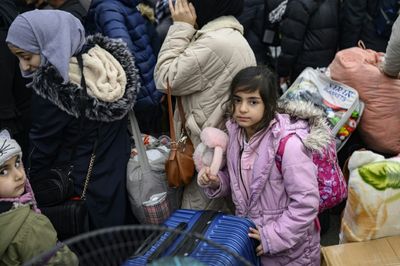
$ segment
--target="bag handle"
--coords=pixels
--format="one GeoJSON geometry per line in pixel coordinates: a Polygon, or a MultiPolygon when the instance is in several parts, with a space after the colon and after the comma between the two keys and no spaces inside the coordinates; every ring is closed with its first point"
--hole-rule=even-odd
{"type": "MultiPolygon", "coordinates": [[[[174,123],[174,116],[172,106],[172,95],[171,88],[169,82],[167,82],[167,89],[168,109],[169,121],[170,127],[170,131],[171,143],[176,143],[176,139],[174,123]]],[[[177,103],[178,107],[179,115],[181,119],[181,131],[185,133],[187,136],[187,132],[185,127],[186,123],[186,120],[184,111],[181,97],[177,97],[177,103]]]]}
{"type": "Polygon", "coordinates": [[[91,175],[92,175],[92,173],[95,161],[96,155],[96,151],[98,143],[99,135],[99,129],[97,129],[97,136],[94,145],[93,150],[89,163],[88,171],[86,176],[85,179],[84,185],[80,199],[83,200],[87,199],[86,198],[86,194],[88,187],[91,175]]]}
{"type": "Polygon", "coordinates": [[[82,90],[80,91],[79,98],[79,125],[78,134],[74,140],[73,139],[73,144],[71,150],[70,157],[68,163],[70,168],[68,170],[68,174],[69,176],[72,172],[74,167],[73,162],[74,158],[75,158],[77,146],[80,138],[81,138],[84,126],[85,118],[86,99],[87,95],[87,91],[86,82],[84,74],[84,69],[83,62],[82,53],[78,53],[76,57],[81,73],[81,78],[80,83],[82,90]]]}
{"type": "MultiPolygon", "coordinates": [[[[87,91],[86,82],[84,74],[84,67],[83,62],[82,53],[78,53],[77,58],[78,64],[81,71],[81,84],[82,90],[80,102],[80,127],[78,135],[78,137],[80,137],[84,122],[85,114],[85,106],[86,108],[85,96],[87,96],[87,91]]],[[[98,145],[99,133],[100,135],[99,131],[100,125],[97,129],[97,133],[95,142],[94,143],[93,149],[89,163],[88,170],[88,171],[85,178],[84,185],[81,196],[80,197],[81,201],[86,199],[86,194],[88,187],[91,175],[92,175],[94,165],[96,156],[96,150],[98,145]]],[[[74,144],[73,150],[71,154],[71,162],[75,155],[77,143],[74,144]]]]}
{"type": "Polygon", "coordinates": [[[185,135],[187,135],[186,126],[185,128],[186,122],[186,120],[184,111],[181,97],[177,97],[177,100],[179,113],[181,120],[181,131],[185,133],[185,135]]]}
{"type": "Polygon", "coordinates": [[[170,129],[170,133],[171,143],[176,143],[176,138],[175,131],[173,114],[172,105],[172,101],[171,88],[168,81],[167,82],[167,94],[168,112],[170,129]]]}
{"type": "Polygon", "coordinates": [[[296,133],[291,133],[293,134],[289,134],[280,140],[276,155],[275,162],[278,169],[280,173],[281,175],[282,173],[282,161],[285,148],[287,142],[291,136],[295,134],[296,133]]]}
{"type": "Polygon", "coordinates": [[[149,164],[147,155],[142,139],[140,129],[134,112],[133,110],[129,112],[129,118],[132,132],[136,147],[138,151],[138,158],[140,166],[142,167],[144,171],[150,171],[150,164],[149,164]]]}

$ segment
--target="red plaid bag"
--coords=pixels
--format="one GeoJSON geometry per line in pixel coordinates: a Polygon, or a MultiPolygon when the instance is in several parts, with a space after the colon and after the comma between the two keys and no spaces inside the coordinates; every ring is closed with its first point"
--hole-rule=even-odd
{"type": "Polygon", "coordinates": [[[169,202],[167,198],[167,193],[161,193],[159,194],[153,195],[150,199],[150,201],[145,202],[142,204],[144,211],[146,223],[151,224],[157,224],[155,225],[162,224],[171,214],[171,210],[169,202]]]}

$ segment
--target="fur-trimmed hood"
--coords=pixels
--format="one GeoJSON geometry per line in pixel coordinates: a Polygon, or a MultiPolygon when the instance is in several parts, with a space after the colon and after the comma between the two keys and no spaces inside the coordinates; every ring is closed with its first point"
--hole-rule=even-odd
{"type": "MultiPolygon", "coordinates": [[[[121,41],[107,38],[99,34],[87,37],[86,45],[90,47],[97,45],[109,52],[121,65],[126,75],[127,82],[124,94],[121,98],[113,102],[105,102],[90,96],[84,98],[86,104],[85,111],[86,117],[91,120],[109,122],[121,119],[133,108],[140,86],[140,80],[137,69],[134,63],[134,59],[127,47],[126,44],[121,41]]],[[[71,82],[64,85],[60,76],[54,66],[50,65],[46,65],[39,68],[36,72],[30,85],[36,93],[52,102],[62,110],[77,118],[80,116],[80,108],[81,100],[80,98],[81,86],[71,82]]]]}
{"type": "Polygon", "coordinates": [[[289,100],[280,98],[278,101],[278,112],[282,114],[287,114],[294,117],[307,121],[310,131],[307,137],[302,141],[307,149],[320,152],[333,140],[333,136],[325,118],[323,110],[315,106],[313,103],[302,100],[295,100],[291,99],[289,100]]]}

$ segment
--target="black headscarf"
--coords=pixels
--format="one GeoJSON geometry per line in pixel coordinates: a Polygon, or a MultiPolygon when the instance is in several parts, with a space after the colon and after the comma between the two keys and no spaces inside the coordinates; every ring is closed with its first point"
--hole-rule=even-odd
{"type": "Polygon", "coordinates": [[[244,2],[243,0],[190,0],[194,6],[196,11],[197,17],[197,23],[199,28],[203,27],[207,23],[221,16],[226,16],[231,15],[237,17],[242,13],[244,2]]]}
{"type": "Polygon", "coordinates": [[[18,15],[16,3],[15,5],[14,0],[1,0],[0,9],[0,28],[4,29],[8,29],[11,24],[17,15],[18,15]]]}

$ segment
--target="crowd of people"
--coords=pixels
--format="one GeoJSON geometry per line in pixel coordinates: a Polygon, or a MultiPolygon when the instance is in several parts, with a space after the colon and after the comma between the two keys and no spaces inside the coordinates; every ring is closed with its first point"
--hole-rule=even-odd
{"type": "MultiPolygon", "coordinates": [[[[330,131],[306,112],[300,120],[277,103],[283,84],[290,85],[306,67],[321,68],[327,67],[340,49],[357,46],[360,40],[370,49],[390,55],[381,67],[389,76],[397,77],[400,69],[398,50],[399,32],[394,30],[392,36],[375,30],[379,0],[276,0],[270,1],[252,0],[111,0],[107,1],[51,0],[1,0],[0,7],[0,80],[2,88],[0,103],[0,180],[0,265],[18,265],[57,244],[57,234],[49,219],[40,212],[30,185],[54,167],[70,164],[74,195],[85,195],[90,230],[136,223],[135,214],[131,212],[126,189],[126,169],[132,146],[128,125],[127,112],[134,110],[142,133],[159,136],[167,133],[165,92],[170,85],[172,96],[179,97],[183,107],[186,122],[184,126],[195,148],[201,143],[200,134],[205,127],[225,129],[229,137],[225,167],[215,174],[206,169],[184,188],[181,208],[203,210],[219,210],[252,219],[258,227],[249,231],[249,236],[259,241],[255,251],[263,265],[320,265],[320,229],[317,224],[319,196],[316,170],[310,151],[325,146],[330,131]],[[274,163],[279,140],[287,135],[293,135],[287,143],[280,170],[274,163]],[[88,168],[91,175],[88,182],[88,168]]],[[[342,161],[363,144],[355,133],[339,156],[342,161]]],[[[54,260],[67,258],[70,263],[76,262],[74,254],[64,246],[54,260]]],[[[179,137],[182,118],[176,111],[174,120],[179,137]]],[[[393,27],[400,27],[399,21],[393,27]]]]}

